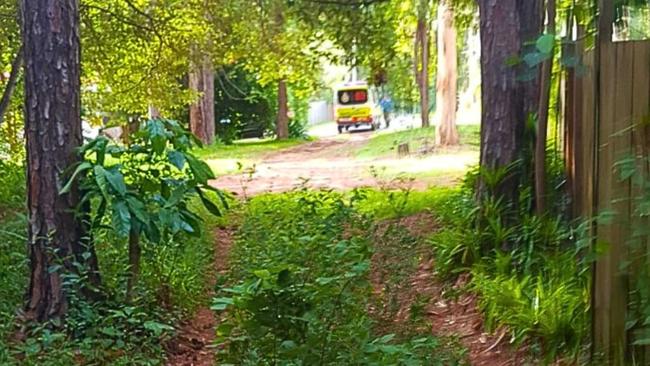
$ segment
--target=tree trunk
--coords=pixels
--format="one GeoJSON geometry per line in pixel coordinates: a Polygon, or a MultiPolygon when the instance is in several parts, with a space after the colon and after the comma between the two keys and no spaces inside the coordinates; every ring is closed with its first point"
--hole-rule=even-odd
{"type": "Polygon", "coordinates": [[[281,79],[278,83],[278,113],[276,127],[277,140],[283,140],[288,139],[289,135],[288,126],[288,101],[286,81],[281,79]]]}
{"type": "Polygon", "coordinates": [[[23,48],[22,45],[12,62],[10,74],[8,79],[7,84],[0,100],[0,126],[2,125],[4,118],[5,113],[10,105],[11,99],[18,80],[18,78],[23,61],[23,48]]]}
{"type": "MultiPolygon", "coordinates": [[[[524,123],[523,100],[517,80],[517,69],[507,64],[513,55],[519,55],[521,43],[519,34],[520,26],[518,13],[512,10],[517,8],[518,0],[479,0],[481,43],[482,111],[481,144],[481,166],[486,169],[493,170],[506,167],[520,159],[524,123]]],[[[494,189],[494,194],[516,203],[520,178],[518,170],[514,169],[494,189]]],[[[485,193],[486,186],[482,183],[481,194],[485,193]]]]}
{"type": "MultiPolygon", "coordinates": [[[[535,195],[536,211],[538,215],[542,215],[546,211],[545,193],[546,163],[545,165],[546,155],[546,146],[550,100],[550,92],[552,79],[553,57],[553,52],[551,52],[551,57],[543,63],[542,69],[539,106],[537,135],[535,147],[535,195]]],[[[546,34],[555,34],[555,0],[548,0],[547,7],[548,24],[546,34]]]]}
{"type": "MultiPolygon", "coordinates": [[[[72,164],[79,160],[75,150],[82,142],[82,133],[80,111],[80,56],[78,0],[24,0],[22,4],[22,32],[25,62],[25,126],[27,157],[27,185],[28,191],[30,279],[25,314],[26,320],[42,322],[51,319],[61,319],[66,312],[67,302],[64,286],[64,272],[73,270],[74,259],[79,260],[90,245],[81,220],[82,215],[74,212],[78,208],[80,193],[75,186],[68,194],[60,195],[59,189],[64,171],[72,164]]],[[[96,268],[91,268],[92,273],[97,273],[96,268]]]]}
{"type": "Polygon", "coordinates": [[[459,145],[459,137],[456,122],[457,96],[457,43],[456,31],[454,27],[454,15],[451,8],[447,3],[447,1],[441,1],[438,6],[438,61],[437,84],[437,101],[436,105],[438,110],[439,122],[436,135],[436,144],[441,145],[459,145]]]}
{"type": "MultiPolygon", "coordinates": [[[[527,0],[518,2],[518,12],[520,20],[520,34],[522,46],[522,55],[534,52],[536,52],[536,41],[543,30],[543,0],[527,0]]],[[[523,99],[524,117],[528,118],[529,116],[538,114],[539,97],[540,93],[540,69],[539,65],[530,68],[530,67],[523,65],[528,69],[519,71],[525,76],[525,81],[520,83],[521,92],[523,99]]]]}
{"type": "Polygon", "coordinates": [[[416,31],[415,42],[415,75],[418,86],[420,97],[420,103],[422,127],[429,127],[430,124],[429,119],[429,58],[430,54],[429,45],[429,30],[426,13],[422,8],[419,12],[416,31]]]}
{"type": "Polygon", "coordinates": [[[148,107],[148,118],[151,119],[157,119],[161,118],[161,114],[159,109],[155,106],[151,104],[148,107]]]}
{"type": "Polygon", "coordinates": [[[203,144],[208,145],[214,143],[215,133],[215,120],[214,97],[214,69],[209,59],[205,57],[201,64],[190,73],[189,80],[190,89],[200,93],[200,97],[195,103],[190,106],[190,124],[191,130],[203,144]]]}
{"type": "Polygon", "coordinates": [[[135,230],[131,230],[129,237],[129,246],[128,250],[129,266],[129,276],[127,282],[127,287],[126,296],[127,302],[131,302],[133,297],[134,289],[137,283],[139,278],[140,268],[141,250],[140,241],[140,236],[135,230]]]}

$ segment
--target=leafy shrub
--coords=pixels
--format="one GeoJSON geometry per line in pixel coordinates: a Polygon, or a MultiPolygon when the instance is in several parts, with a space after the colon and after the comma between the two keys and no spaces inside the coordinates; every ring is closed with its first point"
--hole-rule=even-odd
{"type": "Polygon", "coordinates": [[[305,123],[299,120],[295,119],[291,119],[288,124],[289,138],[293,138],[302,139],[308,138],[307,129],[305,123]]]}
{"type": "Polygon", "coordinates": [[[145,128],[135,135],[128,146],[118,145],[100,137],[81,148],[86,159],[71,171],[87,194],[85,198],[91,205],[92,236],[102,272],[101,297],[99,301],[90,301],[74,290],[86,280],[83,274],[66,273],[63,277],[69,299],[65,324],[49,324],[28,328],[25,342],[11,345],[4,343],[5,335],[13,329],[12,320],[21,303],[27,279],[26,234],[26,218],[17,214],[0,219],[0,346],[0,364],[43,365],[101,364],[122,365],[160,365],[165,356],[164,344],[173,334],[178,319],[206,299],[206,282],[203,276],[212,265],[213,241],[211,228],[219,219],[211,215],[220,208],[209,204],[217,195],[207,192],[197,193],[211,173],[206,166],[188,153],[192,143],[191,136],[172,121],[150,121],[145,128]],[[161,240],[154,241],[145,233],[141,241],[143,259],[133,297],[129,299],[124,288],[129,277],[129,246],[122,236],[134,227],[157,226],[161,240]],[[119,206],[128,210],[126,215],[119,206]]]}
{"type": "Polygon", "coordinates": [[[219,360],[245,365],[269,365],[274,364],[313,365],[369,364],[378,365],[413,364],[418,365],[455,364],[444,351],[436,354],[439,345],[434,338],[420,337],[397,344],[393,335],[376,336],[372,334],[372,322],[367,313],[371,289],[368,277],[372,249],[369,242],[370,223],[355,207],[361,196],[354,194],[348,199],[337,193],[300,191],[282,195],[269,195],[254,198],[245,210],[241,229],[231,257],[233,287],[220,288],[212,308],[217,311],[227,310],[223,321],[218,330],[218,343],[224,348],[219,360]]]}

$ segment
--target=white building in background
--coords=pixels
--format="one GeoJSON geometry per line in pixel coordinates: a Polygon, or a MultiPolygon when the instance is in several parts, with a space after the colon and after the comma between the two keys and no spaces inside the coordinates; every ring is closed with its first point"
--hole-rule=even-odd
{"type": "Polygon", "coordinates": [[[308,124],[312,125],[320,123],[334,121],[333,106],[329,101],[320,100],[322,101],[313,101],[309,103],[308,120],[308,124]]]}
{"type": "Polygon", "coordinates": [[[465,55],[465,59],[468,64],[468,74],[469,82],[465,90],[459,90],[458,101],[457,124],[480,124],[481,118],[481,76],[480,53],[480,36],[478,31],[468,33],[467,40],[467,50],[465,55]]]}

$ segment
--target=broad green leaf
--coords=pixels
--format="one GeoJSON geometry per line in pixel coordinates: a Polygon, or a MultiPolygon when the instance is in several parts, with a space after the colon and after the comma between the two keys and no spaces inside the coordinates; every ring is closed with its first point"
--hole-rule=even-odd
{"type": "Polygon", "coordinates": [[[150,218],[146,210],[146,205],[141,201],[137,197],[130,196],[126,198],[127,204],[131,213],[139,220],[144,224],[148,223],[150,218]]]}
{"type": "Polygon", "coordinates": [[[552,34],[544,34],[537,39],[536,43],[536,47],[538,51],[545,54],[549,54],[553,51],[555,40],[555,36],[552,34]]]}
{"type": "Polygon", "coordinates": [[[127,205],[125,201],[115,201],[112,206],[112,222],[114,230],[121,236],[128,236],[131,228],[131,216],[127,205]]]}
{"type": "Polygon", "coordinates": [[[169,197],[166,202],[165,207],[170,208],[175,206],[180,202],[181,202],[186,195],[187,193],[187,187],[183,186],[179,186],[174,189],[169,197]]]}
{"type": "Polygon", "coordinates": [[[109,201],[108,187],[108,183],[106,175],[106,170],[101,166],[95,166],[93,170],[94,171],[95,179],[96,184],[104,198],[109,201]]]}
{"type": "Polygon", "coordinates": [[[127,193],[127,189],[126,185],[124,181],[124,177],[120,171],[116,169],[105,170],[106,179],[110,185],[115,191],[118,195],[123,196],[127,193]]]}
{"type": "Polygon", "coordinates": [[[207,184],[209,180],[214,179],[215,177],[213,172],[207,163],[198,159],[191,155],[186,155],[186,158],[189,165],[191,171],[194,176],[196,181],[201,184],[207,184]]]}
{"type": "Polygon", "coordinates": [[[161,323],[153,321],[146,321],[144,324],[144,328],[153,332],[156,336],[160,336],[164,331],[172,331],[175,329],[174,328],[166,324],[161,323]]]}
{"type": "Polygon", "coordinates": [[[153,243],[160,243],[161,238],[161,234],[156,222],[152,220],[150,220],[144,227],[144,231],[147,238],[147,239],[153,243]]]}
{"type": "Polygon", "coordinates": [[[70,178],[63,188],[61,189],[60,194],[64,194],[69,193],[70,190],[78,175],[83,172],[92,168],[92,164],[89,162],[83,162],[79,164],[70,178]]]}
{"type": "Polygon", "coordinates": [[[196,188],[196,190],[205,208],[211,213],[216,216],[222,216],[221,210],[219,208],[216,204],[211,201],[210,200],[200,188],[196,188]]]}
{"type": "Polygon", "coordinates": [[[209,190],[215,192],[219,198],[222,204],[225,209],[229,209],[229,205],[228,198],[224,192],[224,191],[210,185],[206,185],[201,188],[204,189],[209,190]]]}
{"type": "Polygon", "coordinates": [[[528,53],[523,57],[524,61],[528,67],[534,67],[540,64],[549,58],[550,56],[547,54],[539,52],[531,52],[529,53],[528,53]]]}
{"type": "Polygon", "coordinates": [[[185,156],[182,152],[174,150],[169,152],[168,153],[168,159],[170,163],[171,163],[180,170],[184,168],[186,160],[185,156]]]}
{"type": "Polygon", "coordinates": [[[215,298],[211,307],[210,307],[212,310],[221,311],[226,309],[229,305],[233,305],[234,304],[234,300],[232,298],[220,297],[219,298],[215,298]]]}
{"type": "Polygon", "coordinates": [[[147,122],[146,129],[149,135],[150,140],[151,139],[153,151],[157,154],[161,154],[165,150],[167,139],[166,131],[163,124],[160,120],[151,120],[147,122]]]}

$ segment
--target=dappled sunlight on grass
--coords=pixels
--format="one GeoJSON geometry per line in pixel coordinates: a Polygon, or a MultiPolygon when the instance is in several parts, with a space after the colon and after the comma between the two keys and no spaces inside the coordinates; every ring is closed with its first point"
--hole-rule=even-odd
{"type": "Polygon", "coordinates": [[[477,164],[479,160],[479,153],[475,151],[468,151],[452,152],[450,151],[439,154],[427,155],[420,158],[413,158],[381,160],[375,167],[383,172],[386,176],[391,177],[404,174],[418,178],[435,177],[443,175],[448,176],[452,175],[458,178],[462,177],[470,167],[477,164]]]}
{"type": "MultiPolygon", "coordinates": [[[[397,146],[401,144],[408,143],[411,152],[414,153],[423,150],[429,150],[433,148],[435,144],[435,127],[411,129],[397,132],[379,133],[373,136],[366,145],[353,152],[358,158],[372,158],[385,157],[392,154],[396,154],[397,146]]],[[[467,150],[475,150],[479,147],[480,125],[462,125],[458,126],[460,137],[462,147],[467,150]]]]}

